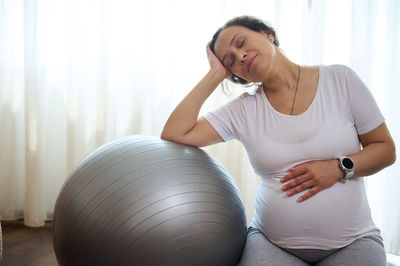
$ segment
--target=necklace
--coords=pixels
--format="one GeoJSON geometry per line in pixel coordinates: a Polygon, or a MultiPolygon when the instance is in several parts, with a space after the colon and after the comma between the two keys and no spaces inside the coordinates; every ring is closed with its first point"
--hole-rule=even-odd
{"type": "Polygon", "coordinates": [[[293,110],[296,98],[298,86],[300,78],[300,65],[298,65],[298,77],[296,86],[295,91],[295,92],[291,108],[290,116],[291,115],[293,114],[293,110]]]}
{"type": "MultiPolygon", "coordinates": [[[[300,77],[300,65],[298,65],[298,77],[296,86],[295,91],[295,92],[291,108],[290,115],[294,114],[293,113],[293,110],[296,98],[298,88],[300,77]]],[[[264,85],[262,82],[262,88],[264,91],[264,85]]],[[[266,95],[266,92],[265,93],[266,95]]],[[[267,97],[268,99],[268,96],[267,97]]]]}

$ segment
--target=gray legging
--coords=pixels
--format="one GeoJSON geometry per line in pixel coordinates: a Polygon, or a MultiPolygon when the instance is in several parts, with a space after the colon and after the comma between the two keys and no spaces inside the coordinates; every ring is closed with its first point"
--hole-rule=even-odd
{"type": "Polygon", "coordinates": [[[271,242],[265,237],[261,231],[250,226],[247,233],[246,243],[239,266],[266,266],[270,265],[277,266],[283,265],[284,266],[310,265],[323,266],[352,265],[357,266],[361,265],[365,266],[369,265],[374,266],[386,266],[386,254],[382,243],[377,239],[370,237],[361,238],[342,248],[333,250],[303,249],[282,249],[271,242]]]}

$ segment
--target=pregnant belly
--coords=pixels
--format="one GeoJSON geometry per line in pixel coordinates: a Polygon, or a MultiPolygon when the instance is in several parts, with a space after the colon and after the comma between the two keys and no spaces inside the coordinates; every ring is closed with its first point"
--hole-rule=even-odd
{"type": "Polygon", "coordinates": [[[361,180],[353,180],[344,184],[339,182],[331,187],[320,192],[314,196],[303,202],[297,202],[298,197],[305,193],[305,192],[289,197],[280,189],[282,185],[278,179],[271,178],[266,181],[262,182],[257,191],[254,223],[271,241],[280,246],[286,248],[314,248],[327,249],[340,247],[350,242],[355,239],[367,228],[371,229],[372,221],[362,182],[361,180]]]}

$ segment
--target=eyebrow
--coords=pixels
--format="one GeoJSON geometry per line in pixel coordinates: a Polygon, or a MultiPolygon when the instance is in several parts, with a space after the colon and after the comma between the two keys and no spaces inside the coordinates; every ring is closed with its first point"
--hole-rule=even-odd
{"type": "MultiPolygon", "coordinates": [[[[231,40],[230,43],[230,45],[231,47],[235,39],[238,35],[242,33],[243,32],[238,32],[240,33],[235,34],[231,40]]],[[[224,62],[226,57],[228,56],[226,55],[225,54],[222,60],[223,64],[226,64],[224,62]]]]}

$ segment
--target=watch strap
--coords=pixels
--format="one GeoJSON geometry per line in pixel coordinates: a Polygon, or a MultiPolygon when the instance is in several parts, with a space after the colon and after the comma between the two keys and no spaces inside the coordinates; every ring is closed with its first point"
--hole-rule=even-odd
{"type": "Polygon", "coordinates": [[[337,156],[339,167],[342,171],[344,174],[342,180],[350,179],[354,174],[354,163],[353,163],[353,167],[352,169],[348,169],[344,167],[343,162],[344,159],[348,159],[352,161],[350,162],[353,162],[350,158],[346,156],[337,156]]]}

